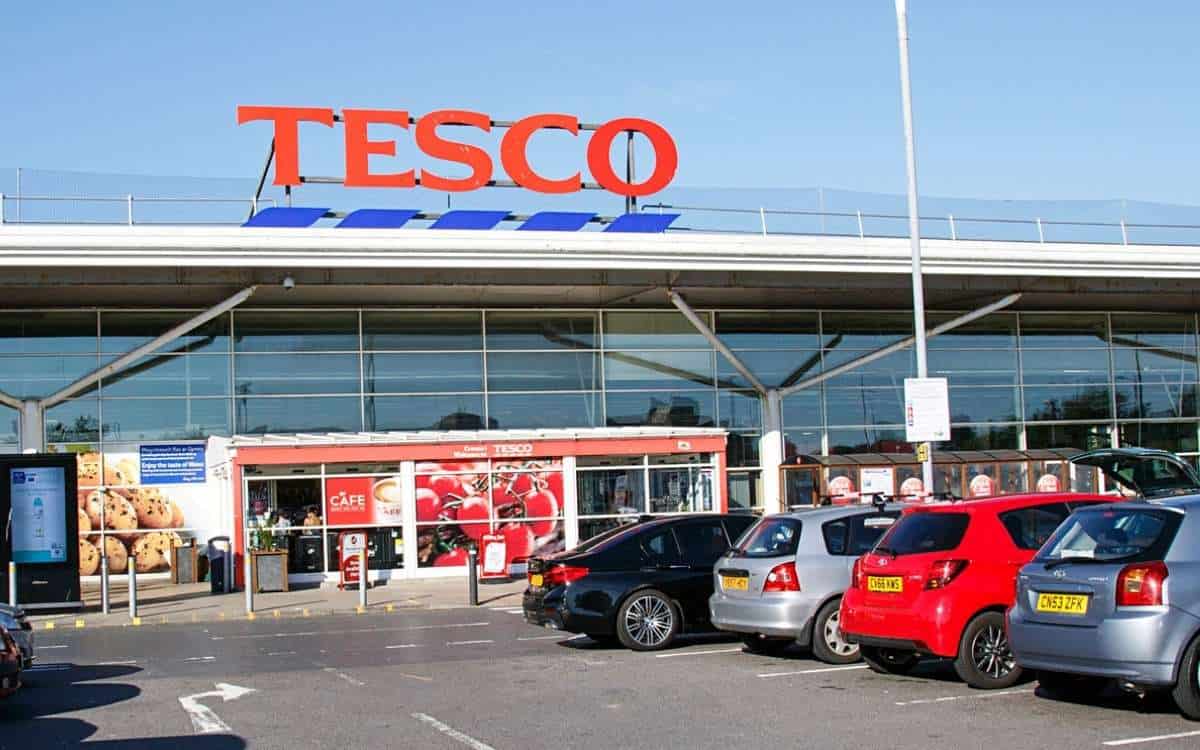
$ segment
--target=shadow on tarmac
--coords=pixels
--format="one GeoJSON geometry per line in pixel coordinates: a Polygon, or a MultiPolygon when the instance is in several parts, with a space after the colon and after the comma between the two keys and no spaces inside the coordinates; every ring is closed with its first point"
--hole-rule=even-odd
{"type": "Polygon", "coordinates": [[[111,681],[142,671],[138,667],[115,665],[77,666],[64,663],[60,665],[43,665],[27,672],[26,686],[9,699],[0,702],[0,750],[30,750],[36,748],[80,747],[88,749],[109,750],[117,748],[144,750],[240,750],[246,743],[239,738],[227,735],[181,736],[149,739],[145,738],[84,742],[98,729],[92,723],[72,718],[49,718],[60,714],[97,708],[131,700],[142,693],[137,686],[111,681]]]}

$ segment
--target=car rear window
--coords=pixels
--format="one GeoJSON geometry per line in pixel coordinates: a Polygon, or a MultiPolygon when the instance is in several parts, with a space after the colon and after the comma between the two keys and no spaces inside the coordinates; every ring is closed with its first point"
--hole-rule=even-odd
{"type": "Polygon", "coordinates": [[[768,517],[759,521],[741,540],[737,552],[741,557],[760,558],[794,555],[796,551],[801,532],[802,524],[798,519],[783,517],[768,517]]]}
{"type": "Polygon", "coordinates": [[[875,550],[882,552],[888,552],[896,555],[917,554],[952,550],[961,543],[969,522],[969,515],[965,513],[915,512],[901,517],[880,540],[875,550]]]}
{"type": "Polygon", "coordinates": [[[1040,550],[1036,559],[1042,562],[1073,558],[1099,561],[1144,561],[1162,559],[1168,550],[1181,522],[1181,514],[1166,510],[1112,506],[1102,510],[1096,509],[1077,512],[1070,516],[1040,550]]]}
{"type": "Polygon", "coordinates": [[[1017,509],[1000,514],[999,518],[1017,548],[1031,551],[1040,549],[1064,520],[1069,516],[1069,511],[1065,503],[1052,503],[1044,505],[1017,509]]]}
{"type": "Polygon", "coordinates": [[[821,527],[826,549],[830,555],[839,555],[858,556],[871,550],[882,535],[895,521],[899,515],[898,511],[879,514],[860,514],[827,522],[821,527]]]}

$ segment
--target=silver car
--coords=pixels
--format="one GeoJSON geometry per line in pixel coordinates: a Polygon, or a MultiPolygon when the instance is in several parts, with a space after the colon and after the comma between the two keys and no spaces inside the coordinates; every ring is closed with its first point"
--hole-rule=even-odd
{"type": "Polygon", "coordinates": [[[845,664],[859,659],[859,647],[842,640],[838,626],[840,599],[849,585],[854,559],[872,548],[877,540],[901,513],[898,506],[857,506],[824,508],[767,516],[745,532],[732,550],[714,565],[714,593],[709,601],[711,621],[718,629],[740,634],[748,650],[757,653],[778,653],[794,643],[811,648],[813,655],[826,663],[845,664]]]}
{"type": "Polygon", "coordinates": [[[31,625],[23,610],[4,604],[0,604],[0,627],[6,628],[21,651],[23,663],[22,669],[28,669],[33,665],[34,657],[34,637],[31,625]]]}
{"type": "Polygon", "coordinates": [[[1062,523],[1033,560],[1019,572],[1015,603],[1008,614],[1008,633],[1012,651],[1020,667],[1038,670],[1042,689],[1052,694],[1084,696],[1115,680],[1124,689],[1138,691],[1169,689],[1185,717],[1200,721],[1200,484],[1191,468],[1170,453],[1125,449],[1100,451],[1073,460],[1077,463],[1101,467],[1110,480],[1142,497],[1132,501],[1077,510],[1062,523]]]}

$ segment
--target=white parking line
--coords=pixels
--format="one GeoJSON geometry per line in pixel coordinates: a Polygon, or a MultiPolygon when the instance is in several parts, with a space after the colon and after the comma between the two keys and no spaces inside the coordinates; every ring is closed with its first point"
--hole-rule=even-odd
{"type": "Polygon", "coordinates": [[[494,750],[492,747],[461,732],[456,730],[433,717],[423,713],[415,713],[411,715],[416,719],[429,725],[441,733],[475,750],[494,750]]]}
{"type": "Polygon", "coordinates": [[[1200,736],[1200,730],[1180,733],[1116,740],[1106,741],[1101,744],[1112,747],[1154,742],[1200,736]]]}
{"type": "MultiPolygon", "coordinates": [[[[431,630],[456,628],[480,627],[489,625],[489,622],[469,622],[467,623],[457,623],[384,628],[367,628],[338,630],[342,634],[431,630]]],[[[281,638],[288,638],[323,635],[322,631],[302,631],[298,632],[286,632],[259,634],[252,634],[225,636],[211,636],[212,641],[231,640],[281,638]]]]}
{"type": "Polygon", "coordinates": [[[848,666],[818,668],[796,671],[765,673],[756,675],[761,678],[770,678],[801,675],[818,674],[824,673],[866,669],[867,665],[852,665],[848,666]]]}
{"type": "Polygon", "coordinates": [[[518,641],[531,641],[542,640],[557,639],[561,640],[566,638],[565,634],[559,634],[555,635],[542,636],[530,637],[519,637],[515,639],[518,641]]]}
{"type": "Polygon", "coordinates": [[[69,645],[64,644],[62,645],[41,645],[37,647],[38,651],[43,650],[60,649],[69,648],[69,645]]]}
{"type": "Polygon", "coordinates": [[[424,676],[408,673],[398,672],[399,675],[405,677],[421,681],[432,682],[433,678],[432,677],[424,676]]]}
{"type": "Polygon", "coordinates": [[[455,641],[447,642],[445,646],[460,646],[475,645],[490,644],[494,643],[494,640],[468,640],[466,641],[455,641]]]}
{"type": "Polygon", "coordinates": [[[203,656],[199,657],[194,657],[186,658],[182,661],[189,662],[210,662],[216,660],[216,656],[203,656]]]}
{"type": "Polygon", "coordinates": [[[1034,689],[1021,689],[996,692],[983,692],[965,695],[950,696],[928,699],[920,699],[909,701],[901,701],[895,702],[895,706],[903,706],[920,705],[942,703],[964,700],[982,699],[1034,693],[1034,689]]]}
{"type": "Polygon", "coordinates": [[[403,649],[416,648],[421,647],[421,644],[410,643],[408,644],[401,644],[391,645],[385,646],[385,649],[403,649]]]}
{"type": "Polygon", "coordinates": [[[265,655],[269,656],[283,656],[294,655],[298,652],[294,651],[282,651],[278,652],[270,652],[265,655]]]}
{"type": "Polygon", "coordinates": [[[131,665],[138,663],[137,660],[129,659],[131,660],[126,660],[108,661],[100,662],[96,665],[103,666],[131,665]]]}
{"type": "Polygon", "coordinates": [[[325,667],[323,671],[334,674],[341,679],[355,686],[360,687],[365,686],[365,683],[349,676],[342,672],[338,672],[332,667],[325,667]]]}
{"type": "Polygon", "coordinates": [[[699,651],[693,651],[662,654],[656,655],[656,658],[669,658],[706,655],[727,653],[740,652],[743,650],[740,646],[736,648],[718,649],[699,651]]]}

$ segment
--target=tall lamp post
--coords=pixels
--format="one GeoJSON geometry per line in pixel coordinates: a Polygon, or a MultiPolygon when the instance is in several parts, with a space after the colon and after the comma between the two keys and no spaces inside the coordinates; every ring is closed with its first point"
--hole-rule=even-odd
{"type": "MultiPolygon", "coordinates": [[[[908,40],[907,0],[895,0],[898,29],[902,104],[905,138],[907,181],[907,198],[912,261],[912,282],[914,329],[914,345],[917,361],[917,378],[927,378],[926,325],[922,274],[914,128],[912,111],[908,40]]],[[[922,469],[923,482],[926,492],[933,492],[933,471],[931,447],[925,442],[922,469]]]]}

